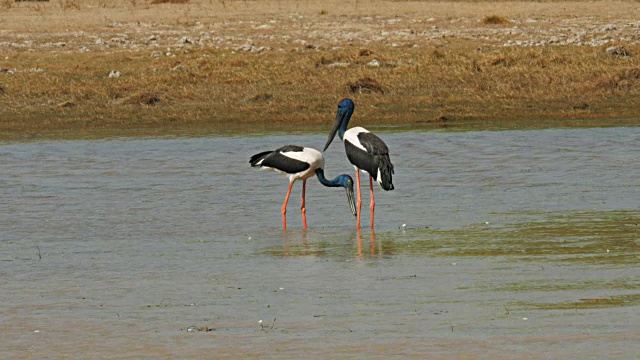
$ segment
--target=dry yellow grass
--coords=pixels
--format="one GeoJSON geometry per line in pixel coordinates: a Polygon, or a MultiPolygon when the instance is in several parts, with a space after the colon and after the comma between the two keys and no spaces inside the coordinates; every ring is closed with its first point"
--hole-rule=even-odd
{"type": "Polygon", "coordinates": [[[380,124],[435,122],[526,121],[637,119],[640,100],[639,28],[637,2],[507,2],[355,1],[351,2],[245,1],[192,1],[187,4],[152,4],[141,1],[114,1],[88,0],[75,7],[62,2],[38,3],[10,3],[0,14],[0,50],[0,132],[10,135],[60,130],[210,128],[226,126],[280,126],[287,129],[320,126],[330,120],[338,99],[352,96],[358,105],[357,118],[380,124]],[[632,56],[604,51],[614,45],[622,46],[632,56]],[[482,23],[492,17],[506,20],[497,25],[482,23]]]}

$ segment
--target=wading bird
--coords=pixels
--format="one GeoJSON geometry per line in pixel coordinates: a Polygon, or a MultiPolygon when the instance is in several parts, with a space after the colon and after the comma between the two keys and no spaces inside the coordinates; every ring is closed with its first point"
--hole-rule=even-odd
{"type": "Polygon", "coordinates": [[[288,177],[290,182],[286,196],[283,204],[281,210],[283,221],[283,227],[286,231],[286,210],[293,183],[297,180],[303,180],[302,191],[302,199],[301,208],[303,227],[306,231],[307,227],[305,201],[306,180],[311,177],[316,176],[322,185],[329,187],[341,187],[345,188],[349,204],[354,217],[356,214],[356,209],[353,194],[353,180],[349,175],[343,174],[332,180],[326,180],[324,173],[324,158],[321,152],[315,149],[311,148],[293,145],[287,145],[272,151],[267,151],[256,154],[251,157],[249,161],[252,167],[259,167],[276,171],[282,173],[288,177]]]}
{"type": "Polygon", "coordinates": [[[373,180],[379,183],[384,190],[388,191],[395,189],[391,179],[394,172],[394,168],[390,160],[388,148],[386,144],[376,135],[361,127],[355,127],[345,130],[353,113],[355,105],[351,99],[344,99],[339,102],[334,126],[331,130],[323,151],[329,147],[337,132],[340,138],[344,143],[347,157],[356,170],[357,206],[357,219],[356,228],[360,230],[360,218],[362,201],[360,187],[360,171],[369,173],[370,193],[370,208],[371,218],[370,223],[372,229],[374,226],[374,214],[375,204],[373,188],[373,180]]]}

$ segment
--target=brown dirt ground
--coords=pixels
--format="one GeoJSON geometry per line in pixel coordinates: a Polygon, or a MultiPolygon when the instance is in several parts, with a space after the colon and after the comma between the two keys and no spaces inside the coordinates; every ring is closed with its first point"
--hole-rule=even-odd
{"type": "Polygon", "coordinates": [[[181,129],[220,129],[234,125],[240,129],[304,129],[327,125],[340,97],[353,97],[358,105],[356,118],[380,125],[431,123],[537,122],[561,126],[637,124],[640,89],[640,11],[637,1],[515,1],[325,1],[192,1],[187,4],[154,5],[144,1],[107,1],[103,0],[32,2],[17,3],[0,0],[0,133],[9,137],[56,132],[82,132],[143,129],[160,132],[181,129]],[[485,20],[492,16],[505,20],[496,24],[485,20]]]}

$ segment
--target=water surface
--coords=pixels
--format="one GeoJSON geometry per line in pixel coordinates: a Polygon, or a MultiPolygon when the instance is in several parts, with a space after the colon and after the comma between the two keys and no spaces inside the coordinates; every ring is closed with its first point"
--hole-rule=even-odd
{"type": "MultiPolygon", "coordinates": [[[[376,187],[376,232],[368,230],[368,191],[364,187],[363,232],[357,233],[342,189],[326,189],[313,179],[307,186],[308,232],[302,231],[299,210],[300,184],[296,184],[289,204],[287,232],[282,231],[279,210],[287,188],[285,177],[248,167],[249,155],[290,143],[322,148],[326,133],[284,135],[121,138],[0,143],[0,349],[7,358],[133,358],[248,357],[387,358],[391,356],[423,358],[604,357],[634,358],[640,356],[640,253],[638,200],[640,196],[640,128],[614,128],[446,132],[382,132],[396,168],[395,190],[387,193],[376,187]]],[[[325,153],[327,177],[354,172],[338,142],[325,153]]]]}

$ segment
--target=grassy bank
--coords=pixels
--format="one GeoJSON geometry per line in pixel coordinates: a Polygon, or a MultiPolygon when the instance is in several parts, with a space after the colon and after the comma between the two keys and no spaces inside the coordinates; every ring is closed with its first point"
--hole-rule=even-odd
{"type": "Polygon", "coordinates": [[[0,131],[7,136],[38,132],[144,129],[220,128],[230,124],[240,128],[276,126],[298,130],[328,123],[339,99],[350,96],[357,102],[356,119],[367,124],[464,123],[493,121],[544,122],[575,120],[604,124],[621,119],[634,124],[640,107],[640,23],[633,2],[590,2],[588,6],[573,6],[578,12],[571,17],[555,10],[572,3],[362,2],[338,13],[311,3],[276,2],[198,2],[157,5],[132,1],[117,3],[89,2],[70,9],[54,2],[13,5],[3,10],[0,44],[4,54],[0,61],[0,131]],[[23,27],[26,19],[40,24],[31,30],[23,27]],[[381,5],[392,9],[388,15],[379,15],[381,5]]]}

